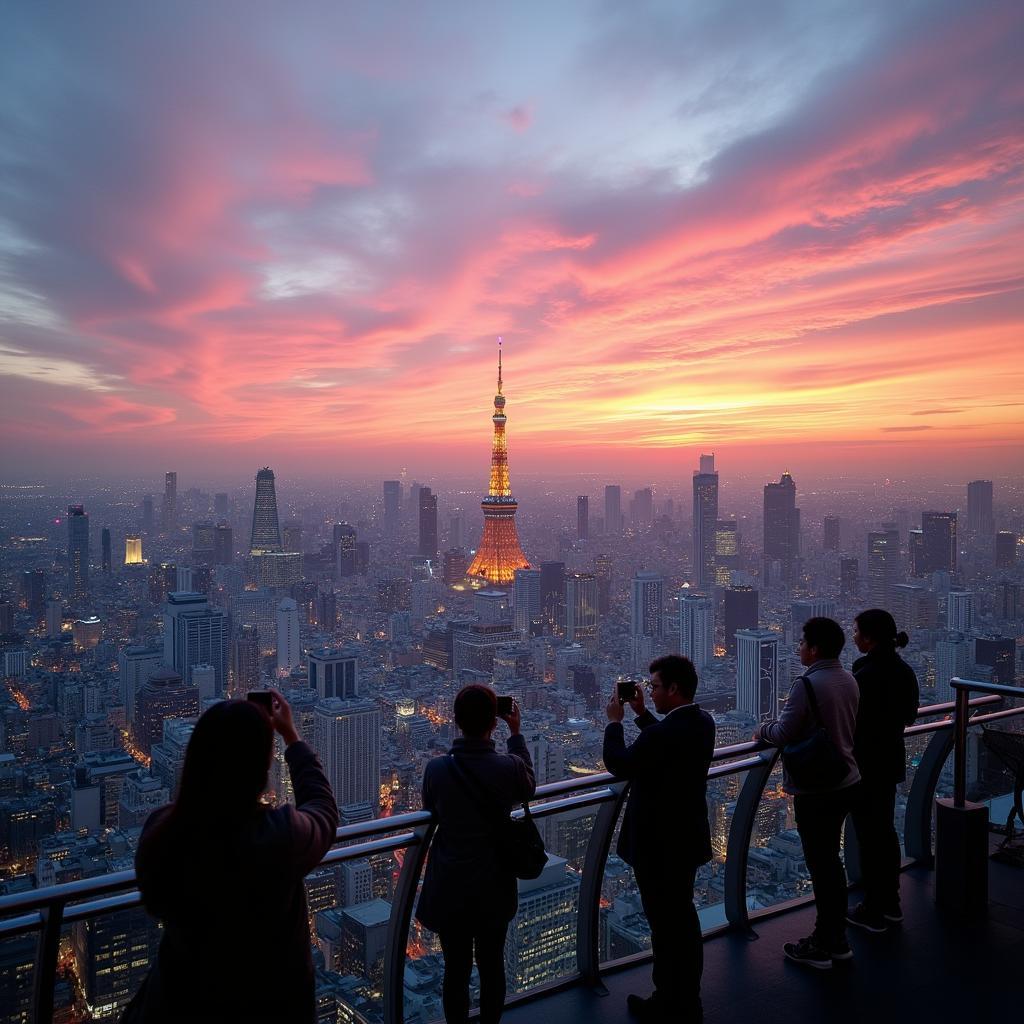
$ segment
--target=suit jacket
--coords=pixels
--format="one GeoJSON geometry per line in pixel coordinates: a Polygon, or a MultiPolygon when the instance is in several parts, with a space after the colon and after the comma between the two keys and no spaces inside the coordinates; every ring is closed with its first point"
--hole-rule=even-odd
{"type": "Polygon", "coordinates": [[[170,811],[170,806],[154,810],[145,823],[136,857],[137,880],[146,909],[165,924],[158,957],[130,1020],[182,1022],[315,1021],[313,970],[303,878],[320,862],[334,841],[339,816],[332,790],[313,751],[302,741],[291,744],[285,751],[297,804],[259,809],[232,829],[206,829],[203,834],[166,836],[156,829],[170,811]]]}
{"type": "Polygon", "coordinates": [[[853,672],[860,694],[855,730],[853,752],[863,780],[869,784],[888,786],[902,782],[906,776],[906,757],[904,729],[916,720],[919,701],[919,685],[913,669],[893,650],[876,649],[854,661],[853,672]]]}
{"type": "Polygon", "coordinates": [[[417,920],[433,932],[470,929],[507,923],[515,914],[519,897],[515,875],[499,866],[495,839],[500,818],[533,796],[536,788],[531,758],[522,735],[509,736],[506,754],[497,753],[493,740],[459,738],[451,750],[475,790],[483,790],[489,799],[486,816],[481,813],[480,801],[466,792],[454,775],[448,757],[436,757],[426,765],[422,796],[424,808],[434,813],[439,823],[430,850],[416,913],[417,920]]]}
{"type": "Polygon", "coordinates": [[[621,723],[610,722],[605,731],[603,750],[604,766],[617,778],[631,782],[616,852],[632,867],[677,864],[694,866],[708,862],[712,855],[706,795],[707,775],[714,749],[715,725],[711,716],[694,703],[677,708],[660,721],[647,710],[635,719],[641,734],[627,748],[621,723]]]}

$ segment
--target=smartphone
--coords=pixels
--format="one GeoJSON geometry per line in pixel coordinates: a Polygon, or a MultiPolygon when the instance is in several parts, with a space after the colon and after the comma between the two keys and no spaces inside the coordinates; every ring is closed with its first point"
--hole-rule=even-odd
{"type": "Polygon", "coordinates": [[[246,699],[258,705],[269,715],[273,715],[273,702],[274,696],[269,690],[252,690],[247,693],[246,699]]]}
{"type": "Polygon", "coordinates": [[[497,696],[497,713],[499,717],[507,716],[511,714],[513,710],[513,696],[497,696]]]}
{"type": "Polygon", "coordinates": [[[621,703],[626,703],[632,700],[636,697],[638,684],[634,681],[621,681],[617,683],[617,690],[618,698],[621,703]]]}

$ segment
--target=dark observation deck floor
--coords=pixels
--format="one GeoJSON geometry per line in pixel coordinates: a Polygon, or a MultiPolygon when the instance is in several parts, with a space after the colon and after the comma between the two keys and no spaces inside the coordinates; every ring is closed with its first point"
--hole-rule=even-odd
{"type": "MultiPolygon", "coordinates": [[[[994,1022],[1024,1018],[1024,870],[990,862],[990,905],[987,919],[964,924],[939,913],[934,902],[934,873],[915,867],[903,873],[902,894],[905,922],[878,936],[851,927],[848,932],[855,959],[821,972],[785,961],[781,944],[811,933],[815,913],[810,905],[754,924],[755,938],[729,932],[706,941],[703,998],[706,1024],[806,1024],[852,1022],[917,1024],[925,1022],[994,1022]]],[[[604,975],[608,996],[577,987],[510,1008],[502,1018],[508,1024],[607,1024],[629,1021],[624,1003],[628,993],[650,994],[650,963],[604,975]]]]}

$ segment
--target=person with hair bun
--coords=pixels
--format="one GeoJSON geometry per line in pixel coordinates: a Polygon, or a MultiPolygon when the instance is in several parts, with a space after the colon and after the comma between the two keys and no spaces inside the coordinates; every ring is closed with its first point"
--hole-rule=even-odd
{"type": "Polygon", "coordinates": [[[854,641],[862,656],[852,664],[860,695],[853,749],[862,779],[861,789],[852,811],[860,855],[863,902],[848,912],[847,923],[872,933],[884,932],[891,924],[902,921],[899,886],[901,856],[900,843],[894,825],[896,787],[906,779],[904,729],[916,720],[919,701],[919,685],[914,671],[897,653],[909,643],[907,634],[899,630],[891,613],[877,608],[863,611],[855,617],[854,641]]]}

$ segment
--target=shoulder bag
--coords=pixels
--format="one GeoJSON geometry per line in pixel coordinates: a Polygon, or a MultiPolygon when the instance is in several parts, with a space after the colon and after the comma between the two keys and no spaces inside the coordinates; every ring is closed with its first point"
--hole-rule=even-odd
{"type": "Polygon", "coordinates": [[[809,706],[815,722],[815,729],[808,738],[785,745],[781,752],[783,764],[790,779],[800,789],[811,791],[828,790],[836,787],[845,779],[850,770],[846,759],[828,734],[823,724],[812,685],[806,676],[801,676],[809,706]]]}

